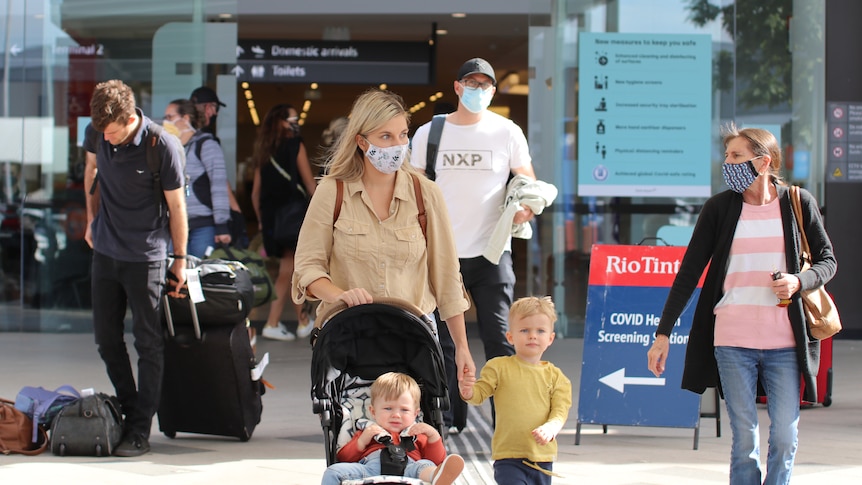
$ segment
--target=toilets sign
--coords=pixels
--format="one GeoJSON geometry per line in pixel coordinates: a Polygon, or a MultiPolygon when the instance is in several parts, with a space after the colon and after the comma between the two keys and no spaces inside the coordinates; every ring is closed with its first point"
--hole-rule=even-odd
{"type": "Polygon", "coordinates": [[[700,396],[680,388],[685,352],[696,299],[700,291],[699,284],[688,307],[676,323],[670,339],[670,349],[665,373],[656,378],[647,368],[647,352],[652,344],[664,304],[685,252],[685,247],[597,245],[592,248],[578,411],[578,424],[627,425],[688,428],[697,428],[700,412],[700,396]]]}

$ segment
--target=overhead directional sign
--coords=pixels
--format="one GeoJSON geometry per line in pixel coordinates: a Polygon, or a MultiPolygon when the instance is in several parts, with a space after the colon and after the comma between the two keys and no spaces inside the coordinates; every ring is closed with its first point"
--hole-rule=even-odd
{"type": "MultiPolygon", "coordinates": [[[[686,247],[597,245],[592,248],[587,302],[583,357],[578,408],[578,431],[581,424],[619,425],[697,428],[700,416],[700,395],[680,389],[686,346],[695,304],[691,304],[676,323],[672,336],[666,372],[659,377],[654,376],[647,368],[647,352],[652,344],[664,304],[685,252],[686,247]]],[[[697,288],[693,300],[700,294],[697,288]]]]}
{"type": "Polygon", "coordinates": [[[427,42],[317,41],[278,40],[240,40],[237,50],[238,69],[233,71],[240,81],[291,83],[325,83],[376,84],[380,83],[401,84],[428,84],[430,79],[432,56],[432,49],[427,42]]]}

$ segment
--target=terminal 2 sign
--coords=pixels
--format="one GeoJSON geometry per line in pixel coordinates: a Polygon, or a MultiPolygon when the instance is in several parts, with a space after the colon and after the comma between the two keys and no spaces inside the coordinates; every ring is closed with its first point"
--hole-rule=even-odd
{"type": "Polygon", "coordinates": [[[238,81],[282,83],[306,83],[377,84],[381,83],[418,85],[429,84],[432,70],[433,48],[425,42],[320,41],[240,40],[237,49],[237,66],[233,69],[238,81]]]}

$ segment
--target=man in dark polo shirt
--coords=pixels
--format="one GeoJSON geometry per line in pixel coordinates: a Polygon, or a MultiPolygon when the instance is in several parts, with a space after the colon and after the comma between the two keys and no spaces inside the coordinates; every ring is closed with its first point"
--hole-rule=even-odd
{"type": "Polygon", "coordinates": [[[188,231],[185,205],[182,147],[176,137],[163,132],[156,146],[161,159],[160,180],[165,199],[157,202],[154,192],[154,178],[147,162],[147,141],[153,123],[136,107],[133,90],[118,79],[98,84],[91,99],[91,125],[87,127],[85,139],[86,159],[85,182],[88,223],[84,239],[94,250],[91,276],[95,341],[125,415],[123,440],[114,453],[119,456],[139,456],[151,450],[148,441],[152,419],[159,405],[164,362],[164,345],[160,312],[160,300],[166,280],[168,240],[172,240],[175,258],[170,270],[176,278],[171,289],[174,296],[185,281],[185,259],[188,231]],[[138,356],[138,381],[136,385],[124,337],[124,322],[127,306],[131,309],[134,343],[138,356]]]}

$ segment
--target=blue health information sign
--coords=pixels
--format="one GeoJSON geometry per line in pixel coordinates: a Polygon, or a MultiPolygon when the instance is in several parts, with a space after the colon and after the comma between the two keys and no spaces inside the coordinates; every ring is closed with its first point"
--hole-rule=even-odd
{"type": "MultiPolygon", "coordinates": [[[[685,247],[597,245],[592,249],[578,411],[578,423],[612,425],[696,428],[699,424],[701,395],[680,388],[687,340],[695,306],[690,304],[677,322],[672,334],[665,373],[656,378],[647,368],[647,352],[653,341],[664,303],[685,251],[685,247]]],[[[698,287],[691,301],[695,302],[700,292],[698,287]]]]}
{"type": "Polygon", "coordinates": [[[710,179],[711,175],[712,41],[709,35],[581,33],[579,37],[578,196],[667,197],[707,197],[711,195],[710,179]]]}

